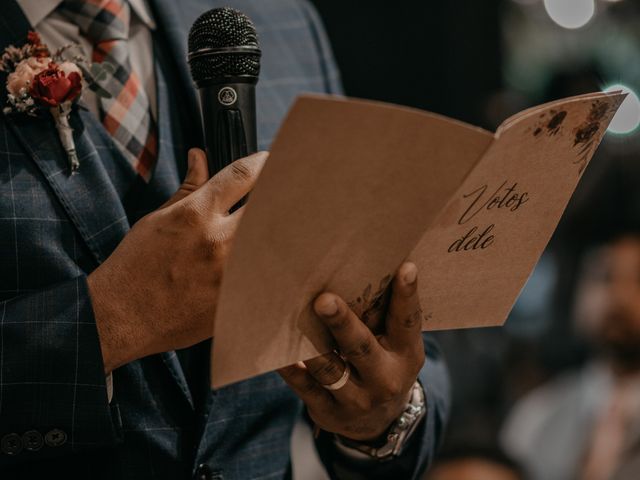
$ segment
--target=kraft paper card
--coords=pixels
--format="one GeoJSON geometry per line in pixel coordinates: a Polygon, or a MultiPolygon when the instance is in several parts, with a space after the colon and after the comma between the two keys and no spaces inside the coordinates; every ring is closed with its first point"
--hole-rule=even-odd
{"type": "Polygon", "coordinates": [[[255,376],[333,350],[332,341],[310,306],[317,295],[325,290],[340,294],[366,322],[382,316],[391,276],[405,259],[413,260],[419,268],[419,292],[424,314],[423,328],[429,330],[501,325],[550,238],[582,174],[625,95],[598,93],[562,100],[525,111],[505,121],[495,134],[435,114],[381,103],[324,96],[301,96],[294,104],[276,138],[270,157],[249,200],[225,271],[216,315],[212,359],[212,386],[218,387],[255,376]]]}

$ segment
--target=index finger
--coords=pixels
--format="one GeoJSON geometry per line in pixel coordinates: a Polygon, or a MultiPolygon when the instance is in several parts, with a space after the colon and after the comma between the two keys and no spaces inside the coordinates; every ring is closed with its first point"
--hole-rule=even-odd
{"type": "Polygon", "coordinates": [[[237,160],[227,166],[210,179],[207,183],[192,195],[196,201],[204,202],[210,210],[216,213],[226,213],[247,194],[252,190],[263,167],[268,156],[268,152],[262,151],[237,160]]]}

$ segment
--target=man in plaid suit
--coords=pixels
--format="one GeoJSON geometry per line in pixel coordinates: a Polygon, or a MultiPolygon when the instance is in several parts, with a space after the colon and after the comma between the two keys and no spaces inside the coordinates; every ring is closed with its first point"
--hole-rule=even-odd
{"type": "MultiPolygon", "coordinates": [[[[220,270],[241,213],[227,214],[228,209],[251,188],[267,155],[261,153],[235,163],[209,181],[203,151],[188,148],[202,144],[197,103],[185,61],[187,31],[199,13],[224,4],[215,0],[5,0],[0,17],[0,48],[24,43],[29,30],[37,30],[52,48],[69,39],[80,42],[97,59],[106,58],[118,68],[107,82],[113,98],[107,102],[85,94],[70,118],[81,169],[72,176],[52,120],[0,114],[0,479],[64,478],[71,479],[290,479],[290,438],[294,422],[305,410],[322,430],[317,442],[326,471],[334,478],[418,478],[432,457],[442,431],[447,409],[447,378],[441,358],[428,339],[420,336],[415,295],[416,267],[405,263],[394,280],[386,348],[369,334],[339,298],[326,293],[316,301],[316,310],[341,345],[358,347],[344,350],[347,360],[364,375],[370,363],[379,375],[358,385],[352,379],[335,392],[322,387],[337,385],[347,364],[333,354],[309,362],[306,369],[291,367],[211,392],[208,381],[209,338],[220,270]],[[350,456],[349,449],[380,445],[404,407],[416,376],[426,397],[426,414],[399,453],[382,460],[350,456]]],[[[259,146],[266,149],[295,95],[301,91],[340,92],[339,79],[323,30],[312,7],[303,0],[238,0],[230,3],[255,21],[263,50],[262,71],[257,93],[259,146]]],[[[0,102],[7,103],[3,85],[0,102]]]]}

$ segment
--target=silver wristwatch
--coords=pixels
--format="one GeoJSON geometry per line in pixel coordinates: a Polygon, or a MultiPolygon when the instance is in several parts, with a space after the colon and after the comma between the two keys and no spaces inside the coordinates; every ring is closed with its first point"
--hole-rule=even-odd
{"type": "Polygon", "coordinates": [[[356,460],[372,460],[382,461],[391,459],[400,455],[407,444],[412,435],[420,424],[420,420],[425,416],[427,409],[424,391],[420,383],[416,381],[412,388],[410,399],[405,409],[398,419],[392,424],[386,435],[386,443],[380,446],[373,446],[358,442],[346,439],[334,434],[334,440],[336,448],[347,457],[356,460]]]}

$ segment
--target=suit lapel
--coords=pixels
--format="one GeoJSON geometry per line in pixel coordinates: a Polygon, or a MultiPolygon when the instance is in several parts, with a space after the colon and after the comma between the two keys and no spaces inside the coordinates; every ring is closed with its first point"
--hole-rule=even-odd
{"type": "MultiPolygon", "coordinates": [[[[106,259],[128,230],[129,226],[127,218],[116,191],[84,126],[84,122],[76,108],[71,119],[76,147],[81,164],[78,174],[70,175],[66,155],[62,148],[53,120],[49,115],[39,118],[24,117],[9,115],[7,121],[13,131],[42,173],[97,262],[100,263],[106,259]]],[[[0,48],[4,49],[9,44],[21,45],[26,41],[27,32],[32,28],[15,0],[10,0],[3,7],[3,13],[0,17],[0,48]]],[[[0,72],[0,103],[3,107],[6,103],[6,72],[0,72]]]]}
{"type": "MultiPolygon", "coordinates": [[[[76,108],[71,116],[71,125],[74,130],[74,139],[81,166],[77,174],[70,174],[66,155],[62,148],[53,120],[47,114],[43,119],[10,115],[6,117],[8,124],[40,170],[98,264],[102,263],[116,247],[130,228],[129,222],[121,200],[124,188],[130,185],[135,174],[93,114],[81,108],[76,108]],[[99,142],[100,154],[94,141],[99,142]],[[106,170],[105,165],[109,165],[110,171],[106,170]]],[[[28,31],[33,29],[15,0],[10,0],[3,7],[4,11],[0,18],[0,51],[10,44],[21,45],[26,41],[28,31]]],[[[193,408],[193,402],[184,373],[174,351],[161,354],[163,361],[182,392],[188,404],[193,408]]],[[[160,182],[161,194],[168,196],[177,188],[177,180],[160,182]]],[[[0,72],[0,104],[3,108],[6,103],[6,72],[0,72]]],[[[159,116],[168,114],[167,106],[159,94],[159,116]]]]}

